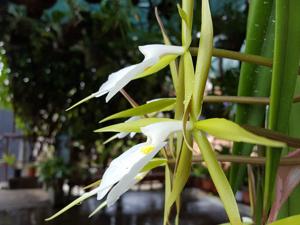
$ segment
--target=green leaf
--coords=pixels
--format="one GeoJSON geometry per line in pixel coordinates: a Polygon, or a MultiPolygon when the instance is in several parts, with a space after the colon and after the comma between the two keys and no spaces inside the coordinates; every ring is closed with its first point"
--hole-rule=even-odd
{"type": "MultiPolygon", "coordinates": [[[[300,16],[300,5],[298,0],[276,0],[275,21],[275,46],[274,51],[272,80],[271,87],[270,104],[268,122],[268,128],[277,131],[287,134],[288,130],[289,120],[296,82],[300,57],[300,22],[299,24],[300,16]]],[[[281,148],[274,152],[273,149],[268,149],[267,152],[266,170],[265,174],[264,207],[266,213],[269,209],[273,198],[275,178],[281,155],[281,148]]]]}
{"type": "Polygon", "coordinates": [[[168,197],[166,204],[165,202],[165,207],[164,224],[166,224],[172,207],[175,202],[179,197],[190,175],[191,166],[192,160],[192,153],[188,148],[186,144],[184,142],[182,149],[179,160],[177,169],[174,175],[174,179],[172,188],[171,192],[168,197]]]}
{"type": "Polygon", "coordinates": [[[194,80],[195,76],[194,75],[194,69],[192,57],[189,51],[183,55],[184,65],[184,83],[185,97],[184,101],[185,111],[192,97],[193,92],[194,80]]]}
{"type": "Polygon", "coordinates": [[[45,221],[49,221],[54,219],[55,218],[59,216],[68,210],[76,205],[79,205],[81,202],[94,195],[94,193],[93,193],[90,192],[86,193],[81,196],[73,201],[62,209],[56,213],[52,216],[46,219],[45,220],[45,221]]]}
{"type": "MultiPolygon", "coordinates": [[[[275,5],[273,0],[252,0],[250,3],[248,18],[248,22],[245,52],[247,54],[259,55],[268,58],[272,58],[274,49],[274,38],[275,22],[274,24],[275,5]]],[[[269,97],[271,82],[271,69],[267,67],[255,65],[255,64],[242,62],[238,90],[238,96],[248,96],[269,97]]],[[[235,122],[242,125],[251,125],[257,127],[264,127],[266,110],[266,106],[260,105],[256,105],[238,104],[235,118],[235,122]]],[[[246,172],[246,165],[242,164],[236,164],[232,163],[230,170],[230,182],[233,188],[234,192],[236,192],[244,180],[246,172]]],[[[253,146],[252,144],[242,143],[234,143],[232,151],[233,155],[248,155],[252,152],[253,146]]]]}
{"type": "Polygon", "coordinates": [[[96,187],[100,185],[101,181],[101,179],[98,180],[84,187],[83,186],[83,190],[84,190],[96,187]]]}
{"type": "Polygon", "coordinates": [[[153,169],[161,166],[165,166],[167,162],[168,161],[164,158],[154,158],[145,166],[144,167],[140,172],[148,172],[153,169]]]}
{"type": "Polygon", "coordinates": [[[67,109],[65,110],[68,111],[72,109],[85,102],[86,102],[95,97],[93,94],[81,100],[73,105],[67,109]]]}
{"type": "Polygon", "coordinates": [[[3,162],[10,166],[13,166],[16,161],[16,159],[15,155],[9,154],[4,154],[3,157],[3,162]]]}
{"type": "Polygon", "coordinates": [[[170,169],[168,165],[166,165],[165,168],[165,194],[164,211],[164,215],[163,224],[166,225],[167,225],[169,221],[169,217],[168,213],[170,209],[169,210],[167,202],[170,196],[171,192],[171,178],[172,174],[170,169]]]}
{"type": "Polygon", "coordinates": [[[162,56],[156,64],[150,67],[140,74],[135,77],[134,79],[137,79],[145,77],[153,74],[159,71],[165,67],[170,64],[170,62],[174,61],[179,55],[171,54],[167,55],[162,56]]]}
{"type": "Polygon", "coordinates": [[[279,220],[269,224],[270,225],[295,225],[300,224],[300,215],[295,215],[297,216],[293,216],[283,219],[279,220]]]}
{"type": "Polygon", "coordinates": [[[101,203],[89,216],[89,218],[93,216],[98,212],[104,208],[105,206],[106,208],[107,202],[105,201],[101,203]]]}
{"type": "Polygon", "coordinates": [[[215,152],[213,150],[211,145],[207,139],[204,133],[201,133],[197,131],[193,131],[193,136],[199,148],[206,163],[208,170],[213,181],[215,185],[221,199],[224,205],[225,210],[227,214],[231,225],[242,225],[242,222],[239,213],[238,207],[233,193],[230,185],[225,175],[216,158],[215,152]]]}
{"type": "MultiPolygon", "coordinates": [[[[300,196],[300,185],[298,185],[294,191],[293,191],[289,197],[287,202],[282,206],[278,215],[277,219],[283,218],[294,215],[300,214],[300,204],[299,200],[300,196]]],[[[300,103],[298,102],[299,103],[294,103],[292,106],[290,117],[289,126],[289,130],[288,134],[292,136],[293,137],[300,137],[300,128],[298,124],[300,109],[300,103]]],[[[300,91],[300,79],[298,76],[294,95],[299,95],[300,91]]],[[[289,148],[288,151],[290,152],[296,150],[293,148],[289,148]]],[[[272,206],[273,208],[275,203],[274,202],[272,206]]]]}
{"type": "Polygon", "coordinates": [[[209,0],[202,0],[201,34],[200,41],[199,45],[196,66],[195,75],[195,81],[193,89],[193,106],[192,111],[195,118],[198,118],[198,116],[201,111],[205,87],[210,67],[211,63],[213,43],[213,27],[211,15],[210,11],[209,0]]]}
{"type": "Polygon", "coordinates": [[[177,4],[177,6],[178,12],[181,18],[190,29],[191,27],[190,21],[188,17],[188,16],[185,11],[181,8],[179,4],[177,4]]]}
{"type": "Polygon", "coordinates": [[[193,4],[190,2],[183,2],[183,5],[184,9],[179,6],[181,5],[177,4],[178,12],[182,20],[182,43],[186,49],[188,49],[191,43],[192,39],[191,35],[193,11],[193,4]]]}
{"type": "Polygon", "coordinates": [[[218,138],[234,141],[239,142],[245,142],[249,143],[269,146],[278,147],[283,147],[287,145],[285,143],[276,141],[259,136],[258,136],[247,131],[246,130],[235,123],[231,121],[221,118],[214,118],[212,119],[208,119],[196,122],[194,125],[195,128],[199,129],[208,133],[218,138]]]}
{"type": "Polygon", "coordinates": [[[100,121],[100,123],[110,120],[115,119],[127,117],[137,116],[144,115],[155,112],[168,110],[171,108],[168,106],[173,106],[174,108],[175,102],[176,100],[173,98],[166,98],[164,99],[159,99],[149,103],[143,105],[137,106],[137,107],[122,111],[118,113],[111,115],[100,121]]]}
{"type": "Polygon", "coordinates": [[[173,121],[172,119],[164,118],[144,118],[146,119],[141,119],[136,121],[132,121],[124,123],[120,123],[105,127],[96,130],[93,132],[141,132],[140,128],[151,124],[154,123],[162,122],[167,121],[173,121]]]}

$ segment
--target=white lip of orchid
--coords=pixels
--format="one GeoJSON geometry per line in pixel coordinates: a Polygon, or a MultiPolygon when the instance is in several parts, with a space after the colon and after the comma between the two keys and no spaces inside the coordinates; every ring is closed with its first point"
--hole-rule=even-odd
{"type": "Polygon", "coordinates": [[[144,143],[133,146],[118,157],[113,160],[112,161],[109,166],[106,170],[102,178],[102,181],[99,187],[97,197],[98,200],[102,199],[108,192],[114,184],[116,184],[127,173],[131,165],[129,158],[137,152],[141,150],[140,149],[144,144],[144,143]]]}
{"type": "Polygon", "coordinates": [[[112,205],[118,200],[120,196],[128,190],[139,181],[139,177],[138,175],[139,173],[142,169],[157,153],[157,152],[167,144],[166,142],[162,142],[158,144],[160,145],[154,146],[146,144],[148,143],[143,143],[144,145],[140,150],[139,154],[135,154],[137,155],[132,163],[132,167],[131,168],[125,176],[120,180],[118,184],[115,185],[109,193],[107,197],[107,205],[108,207],[112,205]],[[144,152],[145,148],[149,150],[151,151],[144,152]]]}
{"type": "Polygon", "coordinates": [[[129,66],[122,69],[109,75],[108,80],[102,84],[98,91],[90,95],[93,97],[99,97],[107,93],[109,94],[106,97],[106,103],[118,92],[125,86],[135,77],[139,74],[146,70],[147,68],[152,66],[156,64],[162,56],[167,55],[180,55],[184,53],[184,48],[180,46],[172,46],[157,44],[152,45],[139,46],[139,49],[144,56],[145,56],[144,60],[140,63],[129,66]]]}
{"type": "MultiPolygon", "coordinates": [[[[98,194],[97,199],[100,200],[108,193],[106,202],[108,207],[115,203],[121,195],[131,188],[138,180],[137,176],[141,170],[157,153],[157,152],[167,144],[165,141],[171,133],[183,130],[183,125],[182,121],[169,121],[167,122],[161,122],[152,124],[141,128],[142,132],[148,137],[147,142],[139,144],[134,146],[112,161],[110,165],[106,171],[103,176],[102,181],[98,189],[98,194]]],[[[190,129],[191,127],[190,123],[187,124],[187,129],[190,129]]]]}
{"type": "MultiPolygon", "coordinates": [[[[151,124],[147,126],[141,128],[142,133],[146,135],[148,139],[147,142],[148,143],[155,146],[164,141],[168,138],[169,135],[175,132],[182,131],[183,129],[183,125],[182,121],[168,121],[166,122],[160,122],[151,124]]],[[[187,125],[187,129],[191,129],[191,125],[188,121],[187,125]]]]}
{"type": "MultiPolygon", "coordinates": [[[[100,185],[97,189],[97,200],[101,200],[110,190],[114,185],[122,180],[128,173],[133,174],[132,170],[137,167],[137,165],[143,166],[154,157],[154,155],[167,143],[161,143],[157,146],[150,146],[146,143],[142,143],[132,147],[128,150],[112,161],[102,177],[102,181],[100,185]]],[[[141,167],[139,170],[135,171],[135,177],[140,171],[141,167]]]]}

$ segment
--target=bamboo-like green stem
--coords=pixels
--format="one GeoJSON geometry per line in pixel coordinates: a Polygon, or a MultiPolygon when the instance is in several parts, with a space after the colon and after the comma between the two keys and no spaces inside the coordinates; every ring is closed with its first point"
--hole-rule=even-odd
{"type": "MultiPolygon", "coordinates": [[[[216,157],[219,162],[228,162],[245,164],[260,165],[265,165],[266,161],[266,157],[254,157],[246,156],[226,155],[217,155],[216,157]]],[[[280,166],[285,166],[300,165],[300,158],[298,157],[296,158],[282,158],[280,161],[280,166]]],[[[203,161],[205,160],[201,157],[197,158],[195,158],[193,159],[193,163],[205,162],[203,161]]],[[[171,163],[174,161],[170,161],[171,163]]]]}
{"type": "MultiPolygon", "coordinates": [[[[264,66],[271,67],[272,67],[272,59],[256,55],[243,53],[229,50],[214,48],[213,47],[212,54],[212,55],[216,57],[227,58],[235,60],[237,60],[252,63],[264,66]]],[[[192,56],[196,56],[198,51],[198,48],[195,47],[191,47],[190,49],[192,56]]]]}
{"type": "MultiPolygon", "coordinates": [[[[270,103],[270,99],[266,97],[253,97],[235,96],[205,96],[204,98],[204,102],[209,103],[217,103],[228,102],[232,103],[249,104],[256,104],[267,105],[270,103]]],[[[295,96],[293,100],[294,103],[299,102],[300,102],[300,94],[299,96],[295,96]]]]}
{"type": "Polygon", "coordinates": [[[263,97],[250,97],[232,96],[205,96],[204,98],[204,102],[209,103],[219,103],[228,102],[233,103],[250,104],[260,104],[265,105],[269,104],[269,98],[263,97]]]}
{"type": "MultiPolygon", "coordinates": [[[[268,67],[272,67],[273,65],[272,59],[271,59],[261,56],[250,54],[243,53],[229,50],[214,48],[213,47],[212,54],[212,55],[216,57],[225,58],[241,61],[255,64],[268,67]]],[[[198,48],[196,47],[191,47],[190,50],[192,56],[197,56],[198,48]]],[[[298,72],[300,75],[300,69],[299,67],[298,72]]]]}

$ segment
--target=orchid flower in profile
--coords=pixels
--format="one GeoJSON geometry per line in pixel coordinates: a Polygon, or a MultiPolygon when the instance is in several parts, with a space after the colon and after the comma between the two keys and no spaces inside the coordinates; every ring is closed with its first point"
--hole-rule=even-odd
{"type": "Polygon", "coordinates": [[[137,176],[146,164],[157,154],[159,150],[163,148],[167,143],[165,142],[169,135],[173,133],[178,131],[182,131],[183,126],[182,121],[169,121],[167,122],[160,122],[149,125],[141,128],[142,133],[147,136],[147,141],[143,143],[134,146],[112,161],[110,165],[104,174],[102,181],[98,189],[97,199],[100,200],[108,193],[106,202],[108,207],[114,204],[118,200],[120,196],[128,190],[138,181],[137,176]],[[116,185],[113,187],[114,183],[116,185]]]}
{"type": "Polygon", "coordinates": [[[157,44],[152,44],[150,45],[139,46],[139,50],[144,56],[144,60],[140,63],[129,66],[110,74],[107,81],[102,84],[97,92],[94,93],[70,107],[66,110],[69,110],[90,99],[100,97],[107,94],[106,99],[106,103],[118,92],[124,87],[132,80],[139,77],[143,77],[154,73],[160,70],[169,64],[173,60],[178,56],[183,54],[185,50],[183,46],[177,46],[157,44]]]}

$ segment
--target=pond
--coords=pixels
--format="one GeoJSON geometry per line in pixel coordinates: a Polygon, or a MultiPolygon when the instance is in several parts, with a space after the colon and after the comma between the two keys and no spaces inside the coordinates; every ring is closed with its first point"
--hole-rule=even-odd
{"type": "MultiPolygon", "coordinates": [[[[155,190],[153,191],[131,191],[124,194],[117,204],[100,212],[91,218],[87,216],[98,206],[99,202],[94,198],[89,199],[77,207],[75,207],[59,217],[47,223],[43,220],[58,210],[51,209],[50,204],[45,202],[35,206],[30,206],[30,199],[26,207],[20,207],[16,208],[9,206],[6,209],[4,201],[0,201],[1,206],[0,211],[0,225],[97,225],[161,225],[163,217],[163,190],[155,190]]],[[[227,216],[220,201],[217,197],[209,195],[195,188],[185,190],[182,196],[182,204],[180,216],[181,220],[181,224],[188,225],[216,225],[227,221],[227,216]]],[[[249,212],[249,206],[240,205],[242,215],[247,215],[249,212]]],[[[20,204],[25,204],[20,202],[20,204]]]]}

